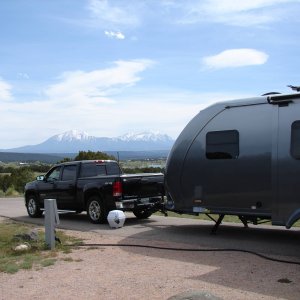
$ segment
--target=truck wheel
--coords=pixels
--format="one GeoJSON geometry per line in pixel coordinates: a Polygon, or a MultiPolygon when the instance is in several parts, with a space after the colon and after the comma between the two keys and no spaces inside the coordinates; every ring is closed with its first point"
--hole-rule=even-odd
{"type": "Polygon", "coordinates": [[[149,218],[152,214],[152,212],[148,210],[139,209],[135,209],[134,211],[133,209],[133,214],[139,219],[144,219],[149,218]]]}
{"type": "Polygon", "coordinates": [[[28,214],[31,218],[37,218],[42,216],[42,213],[39,202],[37,201],[36,196],[32,195],[30,195],[26,200],[26,206],[28,214]]]}
{"type": "Polygon", "coordinates": [[[87,213],[89,218],[92,223],[104,223],[108,220],[106,220],[107,216],[107,213],[102,200],[97,196],[91,196],[93,197],[89,198],[87,205],[87,213]]]}

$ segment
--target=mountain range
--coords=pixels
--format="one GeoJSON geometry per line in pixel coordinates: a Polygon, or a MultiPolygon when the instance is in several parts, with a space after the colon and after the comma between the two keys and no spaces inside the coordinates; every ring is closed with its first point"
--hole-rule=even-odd
{"type": "Polygon", "coordinates": [[[112,138],[104,137],[97,137],[88,135],[87,133],[75,130],[71,130],[51,137],[42,143],[34,145],[29,145],[11,149],[0,150],[0,151],[20,153],[76,153],[80,151],[105,151],[103,152],[112,151],[139,151],[170,150],[174,142],[174,140],[168,135],[155,132],[129,133],[122,136],[112,138]]]}

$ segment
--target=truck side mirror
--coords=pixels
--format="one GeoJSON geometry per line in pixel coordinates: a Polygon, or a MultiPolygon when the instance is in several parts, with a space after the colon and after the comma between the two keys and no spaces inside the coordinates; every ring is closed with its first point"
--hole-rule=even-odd
{"type": "Polygon", "coordinates": [[[44,175],[40,175],[36,177],[36,180],[40,181],[44,181],[45,177],[44,175]]]}

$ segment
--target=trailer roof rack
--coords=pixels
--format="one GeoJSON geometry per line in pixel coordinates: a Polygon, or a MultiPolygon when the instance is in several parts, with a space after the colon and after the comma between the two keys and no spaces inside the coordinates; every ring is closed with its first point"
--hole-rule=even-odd
{"type": "Polygon", "coordinates": [[[300,100],[300,94],[297,94],[281,95],[282,94],[278,95],[278,94],[276,95],[268,96],[267,99],[270,104],[291,103],[294,99],[296,99],[300,100]]]}
{"type": "Polygon", "coordinates": [[[278,92],[267,92],[269,93],[265,93],[260,96],[266,96],[275,95],[282,94],[278,92]]]}

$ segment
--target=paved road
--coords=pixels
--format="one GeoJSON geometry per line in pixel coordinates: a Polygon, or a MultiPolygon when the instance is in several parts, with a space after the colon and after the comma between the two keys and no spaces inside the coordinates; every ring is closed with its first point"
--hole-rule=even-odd
{"type": "MultiPolygon", "coordinates": [[[[193,245],[202,247],[215,248],[237,248],[246,250],[257,251],[264,254],[286,256],[300,261],[300,229],[295,229],[287,230],[281,227],[261,225],[257,226],[252,225],[247,229],[243,228],[242,224],[223,223],[215,236],[210,234],[213,223],[209,221],[204,221],[189,219],[159,216],[152,216],[146,220],[138,220],[130,213],[126,214],[126,218],[125,227],[118,229],[111,229],[107,224],[94,224],[90,223],[85,213],[77,215],[69,213],[70,214],[60,214],[60,224],[57,228],[99,233],[101,236],[106,234],[119,236],[124,238],[124,242],[131,238],[156,241],[168,241],[193,245]]],[[[32,223],[42,225],[44,224],[44,218],[33,219],[28,217],[22,198],[0,198],[0,215],[6,217],[19,221],[32,223]]]]}

